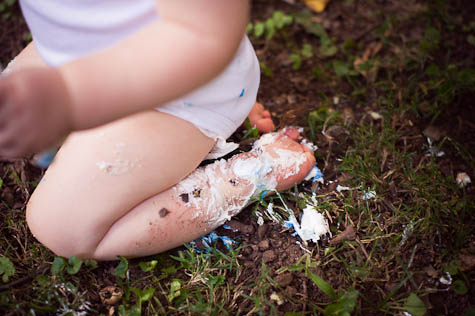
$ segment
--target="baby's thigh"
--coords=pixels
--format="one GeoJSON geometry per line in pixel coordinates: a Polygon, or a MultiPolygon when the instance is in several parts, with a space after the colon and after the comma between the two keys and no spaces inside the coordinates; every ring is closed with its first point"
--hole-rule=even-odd
{"type": "Polygon", "coordinates": [[[56,253],[64,256],[82,255],[86,256],[92,252],[113,224],[137,205],[148,198],[161,192],[178,182],[195,169],[214,145],[214,141],[204,135],[190,123],[170,115],[153,111],[138,114],[98,128],[73,134],[65,142],[30,199],[27,208],[27,220],[31,230],[37,239],[56,253]]]}
{"type": "Polygon", "coordinates": [[[34,44],[34,42],[30,42],[7,66],[4,72],[15,71],[23,68],[34,67],[45,67],[47,66],[39,54],[34,44]]]}

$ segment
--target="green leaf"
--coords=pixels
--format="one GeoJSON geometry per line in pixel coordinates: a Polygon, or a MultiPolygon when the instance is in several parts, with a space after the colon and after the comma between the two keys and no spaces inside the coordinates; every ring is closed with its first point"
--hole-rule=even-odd
{"type": "Polygon", "coordinates": [[[260,68],[263,74],[267,77],[272,77],[273,75],[273,73],[271,69],[266,65],[262,62],[260,62],[260,68]]]}
{"type": "Polygon", "coordinates": [[[263,22],[262,22],[255,24],[254,29],[254,36],[258,38],[262,36],[263,35],[265,30],[265,26],[263,22]]]}
{"type": "Polygon", "coordinates": [[[475,307],[471,307],[465,312],[464,316],[475,316],[475,307]]]}
{"type": "Polygon", "coordinates": [[[143,302],[149,301],[152,298],[154,293],[156,289],[155,288],[151,288],[144,290],[132,287],[131,289],[138,298],[140,304],[143,302]]]}
{"type": "Polygon", "coordinates": [[[332,41],[329,37],[325,35],[320,38],[320,53],[326,57],[330,57],[335,55],[338,51],[338,48],[334,45],[332,41]]]}
{"type": "Polygon", "coordinates": [[[158,263],[158,261],[156,260],[151,260],[153,261],[145,262],[140,262],[139,265],[140,269],[144,272],[149,272],[154,270],[158,263]]]}
{"type": "Polygon", "coordinates": [[[181,281],[176,279],[172,281],[170,287],[170,291],[167,297],[170,302],[174,300],[173,299],[181,295],[181,290],[180,292],[181,286],[181,281]]]}
{"type": "Polygon", "coordinates": [[[337,60],[336,60],[332,62],[334,70],[336,74],[336,75],[341,77],[349,74],[350,72],[350,70],[348,66],[345,62],[337,60]]]}
{"type": "Polygon", "coordinates": [[[210,278],[209,278],[207,282],[210,287],[213,288],[214,288],[220,285],[224,284],[225,280],[224,276],[222,275],[217,275],[217,276],[210,278]]]}
{"type": "Polygon", "coordinates": [[[439,78],[441,74],[440,69],[436,64],[431,64],[426,68],[425,72],[429,77],[434,78],[439,78]]]}
{"type": "Polygon", "coordinates": [[[282,11],[275,11],[273,14],[272,18],[274,22],[277,29],[281,29],[283,28],[285,24],[284,23],[284,15],[282,11]]]}
{"type": "Polygon", "coordinates": [[[285,15],[283,18],[283,22],[284,26],[285,26],[289,25],[293,23],[293,18],[291,16],[285,15]]]}
{"type": "Polygon", "coordinates": [[[9,277],[13,276],[15,272],[15,268],[13,264],[9,258],[5,257],[0,257],[0,275],[2,275],[2,280],[4,283],[8,282],[9,277]]]}
{"type": "Polygon", "coordinates": [[[456,262],[453,260],[447,264],[443,266],[443,271],[448,273],[452,276],[453,276],[457,275],[458,271],[458,268],[456,262]]]}
{"type": "Polygon", "coordinates": [[[84,262],[80,259],[74,256],[73,256],[69,258],[67,267],[66,268],[67,273],[71,275],[78,273],[83,263],[84,262]]]}
{"type": "Polygon", "coordinates": [[[117,277],[124,278],[126,277],[126,275],[128,268],[128,262],[126,258],[121,256],[120,259],[120,261],[118,265],[115,269],[114,273],[117,277]]]}
{"type": "Polygon", "coordinates": [[[320,277],[316,275],[310,271],[307,271],[307,272],[312,280],[322,292],[323,292],[333,300],[334,300],[338,297],[337,296],[333,288],[325,281],[320,277]]]}
{"type": "Polygon", "coordinates": [[[0,179],[0,189],[1,189],[3,185],[3,181],[1,177],[0,179]]]}
{"type": "Polygon", "coordinates": [[[254,27],[252,23],[248,23],[247,27],[246,28],[246,34],[250,34],[252,32],[253,28],[254,27]]]}
{"type": "Polygon", "coordinates": [[[302,60],[299,54],[295,54],[295,53],[290,55],[290,59],[291,59],[293,63],[292,66],[293,69],[296,70],[300,69],[300,68],[302,64],[302,60]]]}
{"type": "Polygon", "coordinates": [[[86,267],[91,268],[89,269],[94,269],[98,267],[98,265],[97,261],[90,259],[86,260],[85,263],[86,267]]]}
{"type": "Polygon", "coordinates": [[[465,283],[461,280],[455,280],[452,286],[455,293],[459,295],[463,295],[467,294],[468,290],[468,289],[465,283]]]}
{"type": "Polygon", "coordinates": [[[470,45],[475,46],[475,36],[473,35],[468,35],[467,37],[467,41],[470,45]]]}
{"type": "Polygon", "coordinates": [[[62,257],[57,256],[56,258],[55,256],[53,263],[51,267],[51,273],[54,275],[58,275],[65,269],[66,265],[66,260],[62,257]]]}
{"type": "Polygon", "coordinates": [[[410,313],[413,316],[423,316],[426,312],[426,307],[422,300],[415,294],[411,293],[403,307],[403,309],[410,313]]]}
{"type": "Polygon", "coordinates": [[[341,316],[346,315],[351,315],[356,306],[359,293],[357,290],[351,290],[346,292],[339,296],[336,303],[326,306],[324,314],[327,315],[337,315],[341,316]]]}
{"type": "Polygon", "coordinates": [[[302,56],[309,58],[313,57],[313,49],[311,45],[307,43],[308,44],[304,44],[302,50],[301,49],[302,56]]]}
{"type": "Polygon", "coordinates": [[[267,19],[265,23],[266,35],[266,40],[271,40],[275,33],[275,25],[274,20],[270,19],[267,19]]]}

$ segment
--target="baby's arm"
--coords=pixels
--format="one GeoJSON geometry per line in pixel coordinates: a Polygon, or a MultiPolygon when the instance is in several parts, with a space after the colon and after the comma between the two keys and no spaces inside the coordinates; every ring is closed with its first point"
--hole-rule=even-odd
{"type": "Polygon", "coordinates": [[[129,38],[110,48],[55,68],[45,67],[19,69],[0,79],[0,156],[17,156],[41,150],[58,142],[71,131],[95,127],[140,111],[151,109],[187,93],[209,81],[220,73],[232,59],[241,41],[248,18],[249,0],[158,0],[157,5],[160,17],[158,21],[147,26],[129,38]]]}
{"type": "Polygon", "coordinates": [[[242,39],[248,19],[249,4],[247,0],[159,0],[157,5],[160,16],[158,21],[148,26],[132,37],[111,48],[89,57],[78,60],[62,66],[59,70],[63,77],[70,93],[73,124],[75,129],[90,128],[142,110],[150,109],[187,93],[209,81],[220,73],[231,60],[242,39]]]}

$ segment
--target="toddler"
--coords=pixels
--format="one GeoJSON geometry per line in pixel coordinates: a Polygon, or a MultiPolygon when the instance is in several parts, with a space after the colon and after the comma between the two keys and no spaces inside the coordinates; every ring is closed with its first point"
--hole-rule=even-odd
{"type": "Polygon", "coordinates": [[[9,65],[0,79],[0,156],[17,156],[43,150],[66,139],[28,202],[26,217],[29,227],[36,238],[58,255],[114,261],[118,255],[133,257],[154,254],[180,245],[212,230],[240,211],[252,197],[267,189],[286,189],[303,179],[314,165],[314,155],[304,146],[297,143],[298,133],[293,128],[267,135],[256,143],[253,150],[197,169],[202,160],[221,157],[237,147],[225,141],[248,117],[262,132],[274,129],[269,113],[259,105],[254,106],[259,82],[259,63],[244,31],[248,22],[249,2],[242,0],[19,0],[23,13],[33,35],[33,41],[9,65]]]}

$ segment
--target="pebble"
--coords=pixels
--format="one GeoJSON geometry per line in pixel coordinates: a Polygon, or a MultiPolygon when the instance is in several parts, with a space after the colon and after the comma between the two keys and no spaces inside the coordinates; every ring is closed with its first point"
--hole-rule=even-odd
{"type": "Polygon", "coordinates": [[[285,274],[281,274],[275,277],[275,280],[280,286],[285,287],[292,283],[293,279],[293,277],[291,273],[283,273],[285,274]]]}
{"type": "Polygon", "coordinates": [[[269,246],[269,241],[267,240],[262,240],[262,241],[258,243],[258,247],[262,250],[264,250],[268,249],[270,245],[269,246]]]}
{"type": "Polygon", "coordinates": [[[263,239],[265,234],[266,233],[268,229],[268,225],[261,225],[263,226],[259,226],[257,232],[259,239],[263,239]]]}
{"type": "Polygon", "coordinates": [[[276,255],[273,250],[268,250],[264,252],[262,256],[264,263],[267,263],[272,261],[276,259],[276,255]]]}

